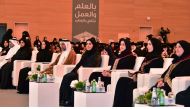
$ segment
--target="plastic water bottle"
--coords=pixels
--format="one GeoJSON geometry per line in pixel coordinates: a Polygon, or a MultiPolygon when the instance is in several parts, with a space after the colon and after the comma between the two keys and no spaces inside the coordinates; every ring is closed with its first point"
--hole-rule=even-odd
{"type": "Polygon", "coordinates": [[[152,92],[151,105],[153,106],[157,106],[157,102],[158,96],[157,98],[156,88],[154,87],[152,92]]]}
{"type": "Polygon", "coordinates": [[[88,79],[85,84],[85,91],[87,92],[91,92],[90,87],[90,83],[88,79]]]}
{"type": "Polygon", "coordinates": [[[101,78],[102,77],[98,77],[98,83],[97,84],[101,86],[102,83],[101,78]]]}
{"type": "Polygon", "coordinates": [[[92,82],[92,92],[95,93],[96,93],[96,83],[95,78],[92,82]]]}
{"type": "Polygon", "coordinates": [[[159,96],[159,100],[160,106],[164,106],[165,104],[165,98],[163,88],[160,92],[159,96]]]}
{"type": "Polygon", "coordinates": [[[96,92],[101,92],[102,84],[101,77],[98,77],[98,80],[96,88],[96,92]]]}
{"type": "Polygon", "coordinates": [[[42,82],[46,83],[47,81],[47,74],[43,74],[42,82]]]}
{"type": "Polygon", "coordinates": [[[156,88],[157,100],[157,104],[155,105],[159,106],[160,104],[160,96],[159,98],[161,91],[161,89],[160,88],[156,88]]]}
{"type": "Polygon", "coordinates": [[[40,69],[40,65],[38,65],[36,69],[37,71],[37,81],[38,83],[41,82],[41,78],[40,69]]]}
{"type": "Polygon", "coordinates": [[[38,71],[37,78],[37,82],[40,83],[41,81],[41,76],[39,72],[38,71]]]}

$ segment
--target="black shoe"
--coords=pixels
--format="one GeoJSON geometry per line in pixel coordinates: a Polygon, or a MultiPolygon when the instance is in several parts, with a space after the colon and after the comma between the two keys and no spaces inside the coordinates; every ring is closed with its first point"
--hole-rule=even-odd
{"type": "Polygon", "coordinates": [[[16,93],[21,94],[30,94],[27,92],[21,92],[19,91],[16,93]]]}
{"type": "Polygon", "coordinates": [[[16,86],[11,86],[9,87],[7,88],[9,89],[16,89],[16,86]]]}
{"type": "Polygon", "coordinates": [[[65,102],[60,102],[60,106],[69,107],[73,107],[72,103],[69,101],[63,101],[65,102]]]}

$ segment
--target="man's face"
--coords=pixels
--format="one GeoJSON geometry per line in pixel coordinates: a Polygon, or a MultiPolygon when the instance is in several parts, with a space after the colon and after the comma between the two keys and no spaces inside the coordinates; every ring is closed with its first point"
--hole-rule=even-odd
{"type": "Polygon", "coordinates": [[[65,43],[61,42],[60,45],[61,48],[64,52],[66,50],[66,46],[65,43]]]}
{"type": "Polygon", "coordinates": [[[10,48],[14,47],[14,45],[10,40],[9,46],[10,48]]]}

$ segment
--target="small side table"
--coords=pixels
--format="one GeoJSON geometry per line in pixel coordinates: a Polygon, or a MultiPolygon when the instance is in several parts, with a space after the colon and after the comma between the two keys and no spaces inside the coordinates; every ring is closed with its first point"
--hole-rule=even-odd
{"type": "MultiPolygon", "coordinates": [[[[152,107],[154,106],[150,106],[146,104],[136,104],[135,102],[134,107],[152,107]]],[[[183,105],[179,105],[177,104],[173,106],[156,106],[159,107],[185,107],[183,105]]]]}
{"type": "Polygon", "coordinates": [[[74,106],[77,107],[112,107],[113,103],[113,99],[111,95],[113,94],[109,93],[87,93],[75,91],[74,94],[74,106]]]}
{"type": "Polygon", "coordinates": [[[29,85],[29,107],[59,107],[59,84],[57,83],[42,83],[30,82],[29,85]]]}

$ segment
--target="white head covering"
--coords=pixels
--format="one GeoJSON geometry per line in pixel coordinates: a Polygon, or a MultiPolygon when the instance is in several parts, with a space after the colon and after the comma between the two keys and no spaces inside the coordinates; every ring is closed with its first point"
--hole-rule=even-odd
{"type": "Polygon", "coordinates": [[[3,48],[1,46],[0,48],[0,52],[1,52],[3,48]]]}
{"type": "Polygon", "coordinates": [[[60,58],[58,62],[58,65],[63,65],[66,60],[67,59],[72,48],[71,44],[69,40],[64,40],[66,41],[62,41],[59,43],[64,43],[66,47],[66,50],[64,51],[62,51],[60,58]]]}
{"type": "Polygon", "coordinates": [[[8,62],[8,59],[11,59],[16,53],[20,48],[20,45],[19,45],[17,40],[15,38],[8,40],[13,43],[11,44],[15,45],[11,48],[10,49],[5,57],[0,63],[0,68],[8,62]]]}
{"type": "Polygon", "coordinates": [[[8,40],[13,43],[11,44],[15,45],[11,48],[10,49],[5,57],[5,59],[11,59],[16,53],[20,48],[20,46],[18,42],[15,38],[8,40]]]}

